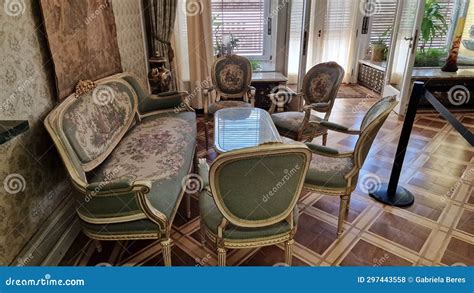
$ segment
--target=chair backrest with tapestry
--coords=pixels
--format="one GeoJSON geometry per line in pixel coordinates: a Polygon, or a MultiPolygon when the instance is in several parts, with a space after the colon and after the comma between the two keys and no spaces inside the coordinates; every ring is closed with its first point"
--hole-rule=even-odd
{"type": "Polygon", "coordinates": [[[340,65],[335,62],[328,62],[324,63],[321,63],[314,66],[307,72],[303,80],[301,92],[307,105],[318,103],[319,104],[326,104],[328,105],[318,112],[326,112],[325,119],[326,121],[328,119],[340,86],[344,77],[344,70],[340,65]]]}
{"type": "Polygon", "coordinates": [[[212,70],[212,81],[217,93],[217,101],[221,98],[225,99],[228,98],[243,98],[247,100],[252,77],[252,67],[250,61],[244,57],[236,55],[229,55],[218,58],[213,65],[212,70]]]}

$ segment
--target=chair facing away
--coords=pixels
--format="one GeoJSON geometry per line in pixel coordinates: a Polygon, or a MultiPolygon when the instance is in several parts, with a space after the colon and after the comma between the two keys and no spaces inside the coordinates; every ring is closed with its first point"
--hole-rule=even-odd
{"type": "Polygon", "coordinates": [[[305,145],[288,145],[277,143],[273,143],[250,148],[233,151],[222,154],[213,162],[209,170],[207,163],[201,162],[200,167],[200,174],[205,179],[209,179],[200,196],[201,227],[204,238],[214,244],[217,249],[219,266],[226,266],[226,249],[233,249],[256,248],[285,242],[285,259],[287,264],[291,266],[293,238],[296,232],[298,213],[296,206],[310,162],[311,152],[305,145]]]}

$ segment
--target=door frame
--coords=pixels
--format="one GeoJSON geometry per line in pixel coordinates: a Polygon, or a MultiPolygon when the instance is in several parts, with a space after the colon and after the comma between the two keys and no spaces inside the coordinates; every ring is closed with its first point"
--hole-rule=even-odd
{"type": "Polygon", "coordinates": [[[398,4],[393,27],[389,52],[390,52],[385,73],[384,87],[382,94],[383,96],[396,95],[399,103],[395,109],[394,109],[397,114],[404,116],[407,108],[409,97],[412,87],[411,79],[416,55],[416,49],[417,49],[420,36],[421,25],[423,17],[425,4],[425,0],[418,0],[418,6],[413,30],[411,34],[412,41],[410,47],[410,52],[407,57],[404,73],[401,82],[401,89],[399,90],[394,87],[390,84],[391,75],[395,56],[394,56],[397,37],[399,32],[400,22],[402,15],[402,6],[398,4]]]}

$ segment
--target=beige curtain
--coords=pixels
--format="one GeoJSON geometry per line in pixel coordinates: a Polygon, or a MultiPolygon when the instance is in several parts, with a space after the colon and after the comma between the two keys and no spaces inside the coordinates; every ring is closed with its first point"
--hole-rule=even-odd
{"type": "Polygon", "coordinates": [[[189,73],[190,84],[191,104],[193,108],[199,109],[203,109],[202,87],[209,83],[212,65],[214,60],[212,32],[212,21],[211,0],[187,0],[186,4],[187,24],[188,41],[189,73]]]}

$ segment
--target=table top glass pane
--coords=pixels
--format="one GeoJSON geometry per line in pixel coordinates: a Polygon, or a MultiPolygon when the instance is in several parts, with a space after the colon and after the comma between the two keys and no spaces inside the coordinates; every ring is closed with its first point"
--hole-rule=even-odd
{"type": "Polygon", "coordinates": [[[214,120],[215,131],[214,136],[216,150],[220,153],[243,148],[257,146],[263,143],[272,142],[282,142],[281,138],[269,114],[264,110],[256,108],[230,108],[217,111],[214,120]]]}

